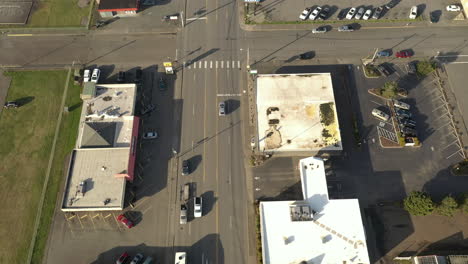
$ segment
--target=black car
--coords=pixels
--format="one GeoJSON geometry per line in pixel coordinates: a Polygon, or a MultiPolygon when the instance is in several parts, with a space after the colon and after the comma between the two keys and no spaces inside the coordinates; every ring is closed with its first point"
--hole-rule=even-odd
{"type": "Polygon", "coordinates": [[[141,83],[142,79],[142,71],[141,69],[137,69],[135,73],[135,75],[134,82],[138,84],[141,83]]]}
{"type": "Polygon", "coordinates": [[[330,12],[330,8],[326,7],[324,7],[319,15],[319,19],[326,20],[328,17],[330,12]]]}
{"type": "Polygon", "coordinates": [[[384,8],[381,6],[377,8],[374,13],[372,17],[374,19],[378,19],[380,18],[384,8]]]}
{"type": "Polygon", "coordinates": [[[17,102],[11,101],[9,101],[4,104],[4,108],[18,108],[20,106],[17,102]]]}
{"type": "Polygon", "coordinates": [[[190,161],[188,160],[183,160],[182,165],[182,175],[186,175],[190,174],[191,170],[190,172],[190,161]]]}
{"type": "Polygon", "coordinates": [[[301,54],[300,53],[300,58],[301,60],[305,60],[312,59],[314,57],[314,53],[312,52],[306,52],[301,54]]]}
{"type": "Polygon", "coordinates": [[[378,71],[382,74],[386,76],[390,76],[391,74],[390,70],[388,68],[385,64],[381,64],[377,66],[378,71]]]}
{"type": "Polygon", "coordinates": [[[125,81],[125,72],[121,71],[119,71],[117,81],[117,83],[124,83],[125,81]]]}
{"type": "Polygon", "coordinates": [[[430,22],[433,23],[437,23],[439,21],[442,11],[440,10],[437,10],[430,12],[430,22]]]}
{"type": "Polygon", "coordinates": [[[338,15],[338,19],[341,20],[342,20],[346,17],[347,11],[348,10],[344,9],[343,10],[342,9],[338,15]]]}
{"type": "Polygon", "coordinates": [[[401,109],[399,109],[395,111],[396,115],[400,117],[407,118],[411,118],[412,114],[408,111],[401,109]]]}
{"type": "Polygon", "coordinates": [[[416,137],[417,135],[417,133],[415,129],[409,128],[408,127],[404,127],[401,129],[401,133],[405,135],[406,136],[412,137],[416,137]]]}
{"type": "Polygon", "coordinates": [[[415,128],[416,126],[416,122],[410,119],[404,118],[403,118],[399,120],[400,127],[406,127],[415,128]]]}

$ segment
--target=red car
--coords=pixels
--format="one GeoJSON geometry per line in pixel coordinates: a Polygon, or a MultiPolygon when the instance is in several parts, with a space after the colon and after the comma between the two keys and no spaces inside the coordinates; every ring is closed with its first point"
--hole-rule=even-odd
{"type": "Polygon", "coordinates": [[[129,254],[126,252],[124,252],[117,260],[115,263],[118,264],[123,264],[128,262],[130,258],[129,254]]]}
{"type": "Polygon", "coordinates": [[[396,53],[396,57],[399,58],[407,58],[412,57],[412,53],[409,51],[400,51],[396,53]]]}
{"type": "Polygon", "coordinates": [[[130,229],[131,228],[134,226],[134,223],[128,219],[122,214],[117,217],[117,220],[123,224],[128,228],[130,229]]]}

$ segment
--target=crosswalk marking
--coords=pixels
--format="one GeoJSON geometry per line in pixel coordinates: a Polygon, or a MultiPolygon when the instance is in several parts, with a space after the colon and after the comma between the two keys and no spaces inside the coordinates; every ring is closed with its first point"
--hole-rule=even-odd
{"type": "Polygon", "coordinates": [[[235,68],[235,61],[232,61],[232,68],[235,68]]]}
{"type": "Polygon", "coordinates": [[[207,68],[207,61],[204,61],[204,68],[207,68]]]}
{"type": "Polygon", "coordinates": [[[209,60],[211,61],[187,61],[189,62],[184,61],[181,66],[187,69],[216,69],[220,68],[225,69],[241,69],[241,63],[239,60],[235,61],[235,60],[231,61],[227,60],[228,61],[219,60],[221,61],[213,61],[209,60]]]}
{"type": "Polygon", "coordinates": [[[221,68],[224,68],[224,61],[221,61],[221,68]]]}
{"type": "Polygon", "coordinates": [[[199,64],[199,68],[201,68],[202,62],[200,60],[199,64]]]}
{"type": "Polygon", "coordinates": [[[216,61],[216,68],[218,68],[218,61],[216,61]]]}
{"type": "Polygon", "coordinates": [[[226,61],[227,68],[229,68],[229,61],[226,61]]]}
{"type": "Polygon", "coordinates": [[[240,61],[238,61],[238,68],[240,69],[241,68],[240,65],[240,61]]]}
{"type": "Polygon", "coordinates": [[[212,61],[210,61],[210,70],[212,67],[212,61]]]}

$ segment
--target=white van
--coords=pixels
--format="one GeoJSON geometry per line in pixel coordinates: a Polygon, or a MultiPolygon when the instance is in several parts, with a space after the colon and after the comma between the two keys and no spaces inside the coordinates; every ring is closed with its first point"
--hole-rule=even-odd
{"type": "Polygon", "coordinates": [[[372,111],[372,115],[375,117],[384,121],[388,121],[390,117],[389,116],[389,115],[378,109],[373,109],[372,111]]]}
{"type": "Polygon", "coordinates": [[[410,110],[410,105],[406,103],[396,100],[393,100],[393,105],[398,108],[406,110],[410,110]]]}

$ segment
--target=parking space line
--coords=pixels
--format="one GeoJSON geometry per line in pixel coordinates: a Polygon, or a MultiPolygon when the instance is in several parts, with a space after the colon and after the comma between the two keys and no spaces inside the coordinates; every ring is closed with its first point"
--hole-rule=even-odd
{"type": "Polygon", "coordinates": [[[437,107],[433,110],[432,110],[431,114],[432,113],[445,106],[447,105],[445,103],[437,107]]]}
{"type": "Polygon", "coordinates": [[[84,230],[84,227],[81,221],[81,217],[77,217],[78,220],[80,224],[82,230],[84,230]]]}
{"type": "Polygon", "coordinates": [[[104,216],[104,220],[105,219],[111,216],[113,214],[110,213],[106,216],[104,216]]]}
{"type": "Polygon", "coordinates": [[[84,215],[79,218],[82,219],[88,216],[87,215],[87,214],[84,215]]]}
{"type": "Polygon", "coordinates": [[[444,117],[450,116],[449,115],[449,114],[447,111],[446,113],[438,117],[431,122],[433,122],[438,120],[444,117]]]}
{"type": "Polygon", "coordinates": [[[93,219],[99,216],[100,214],[99,213],[94,216],[92,216],[93,219]]]}
{"type": "Polygon", "coordinates": [[[451,124],[451,122],[448,122],[442,126],[441,126],[438,128],[434,130],[437,131],[446,126],[451,124]]]}
{"type": "MultiPolygon", "coordinates": [[[[445,150],[446,149],[452,145],[456,143],[458,143],[458,139],[456,140],[451,143],[447,145],[443,148],[440,150],[445,150]]],[[[458,147],[460,147],[459,145],[458,147]]]]}
{"type": "Polygon", "coordinates": [[[373,103],[381,106],[383,104],[373,101],[374,100],[369,101],[373,103]]]}
{"type": "MultiPolygon", "coordinates": [[[[453,156],[460,153],[462,151],[460,148],[459,150],[445,158],[448,159],[449,159],[453,156]]],[[[463,158],[464,158],[464,156],[460,154],[463,158]]]]}

